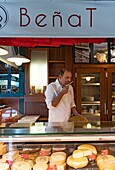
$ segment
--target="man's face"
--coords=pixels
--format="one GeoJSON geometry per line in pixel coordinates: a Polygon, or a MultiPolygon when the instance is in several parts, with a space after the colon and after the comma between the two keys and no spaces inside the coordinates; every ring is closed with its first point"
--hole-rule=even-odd
{"type": "Polygon", "coordinates": [[[60,75],[59,78],[59,82],[62,84],[60,85],[64,85],[64,86],[69,84],[71,82],[72,76],[71,72],[65,71],[63,76],[60,75]]]}

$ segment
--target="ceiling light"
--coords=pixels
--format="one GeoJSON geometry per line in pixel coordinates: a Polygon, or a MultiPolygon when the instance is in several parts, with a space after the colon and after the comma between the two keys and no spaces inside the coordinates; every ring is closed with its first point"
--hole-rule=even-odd
{"type": "Polygon", "coordinates": [[[18,66],[21,66],[23,64],[21,63],[26,63],[30,62],[30,59],[26,58],[26,57],[19,54],[19,46],[18,48],[18,54],[15,56],[14,56],[7,58],[8,61],[13,62],[18,66]]]}
{"type": "Polygon", "coordinates": [[[8,53],[8,51],[4,48],[0,46],[0,56],[3,55],[7,55],[8,53]]]}

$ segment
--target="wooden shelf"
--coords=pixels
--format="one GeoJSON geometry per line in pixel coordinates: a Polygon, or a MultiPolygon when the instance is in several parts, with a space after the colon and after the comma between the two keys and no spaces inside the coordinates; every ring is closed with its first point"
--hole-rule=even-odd
{"type": "Polygon", "coordinates": [[[65,60],[49,60],[49,63],[65,63],[65,60]]]}
{"type": "Polygon", "coordinates": [[[65,67],[70,68],[71,71],[73,65],[72,63],[73,55],[72,57],[73,53],[72,47],[68,46],[62,46],[60,47],[51,47],[49,51],[48,66],[48,83],[52,82],[50,81],[55,81],[52,79],[56,79],[58,76],[58,72],[59,74],[60,69],[65,67]]]}

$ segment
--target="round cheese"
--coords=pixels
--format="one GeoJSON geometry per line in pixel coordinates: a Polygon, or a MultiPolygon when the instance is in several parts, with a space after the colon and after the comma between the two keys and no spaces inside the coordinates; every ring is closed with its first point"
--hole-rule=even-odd
{"type": "Polygon", "coordinates": [[[98,166],[102,164],[106,165],[110,163],[115,162],[115,157],[112,155],[98,155],[96,159],[97,164],[98,166]]]}
{"type": "Polygon", "coordinates": [[[15,161],[11,167],[11,170],[31,170],[32,169],[29,163],[24,161],[17,161],[16,163],[15,161]]]}
{"type": "Polygon", "coordinates": [[[78,168],[82,168],[86,166],[87,166],[88,162],[88,161],[87,157],[77,158],[73,158],[72,154],[71,157],[70,155],[67,159],[67,164],[71,167],[76,168],[74,169],[78,168]]]}
{"type": "Polygon", "coordinates": [[[44,163],[38,163],[40,164],[36,164],[33,166],[33,170],[47,170],[48,168],[48,164],[44,163]]]}
{"type": "Polygon", "coordinates": [[[76,149],[78,150],[74,150],[72,155],[74,159],[75,158],[82,158],[84,155],[83,151],[79,149],[80,150],[76,149]]]}
{"type": "Polygon", "coordinates": [[[37,164],[42,163],[48,163],[49,161],[49,156],[38,156],[35,161],[37,164]]]}
{"type": "Polygon", "coordinates": [[[65,163],[66,157],[66,153],[64,152],[56,152],[52,154],[50,158],[50,164],[53,165],[61,165],[65,163]]]}
{"type": "Polygon", "coordinates": [[[97,150],[93,145],[89,144],[82,144],[78,146],[78,149],[86,149],[91,150],[92,153],[96,155],[97,155],[97,150]]]}
{"type": "Polygon", "coordinates": [[[9,170],[9,164],[0,162],[0,169],[3,170],[9,170]]]}

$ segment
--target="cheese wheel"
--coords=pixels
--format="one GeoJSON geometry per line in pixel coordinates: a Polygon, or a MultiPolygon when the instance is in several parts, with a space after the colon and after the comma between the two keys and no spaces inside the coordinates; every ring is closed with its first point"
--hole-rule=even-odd
{"type": "Polygon", "coordinates": [[[89,149],[80,149],[83,153],[84,156],[87,156],[92,155],[92,151],[89,149]]]}
{"type": "Polygon", "coordinates": [[[97,167],[99,167],[99,170],[115,170],[115,162],[112,163],[111,161],[109,164],[101,164],[97,167]]]}
{"type": "MultiPolygon", "coordinates": [[[[106,166],[110,167],[114,167],[114,170],[115,170],[115,157],[112,155],[99,155],[99,157],[98,155],[96,159],[97,165],[99,168],[100,169],[102,169],[103,166],[103,170],[106,166]]],[[[110,170],[111,170],[111,169],[110,168],[110,170]]]]}
{"type": "Polygon", "coordinates": [[[36,164],[33,166],[33,170],[47,170],[48,168],[48,164],[44,163],[38,163],[40,164],[36,164]]]}
{"type": "Polygon", "coordinates": [[[0,160],[0,163],[6,163],[6,162],[2,157],[0,160]]]}
{"type": "Polygon", "coordinates": [[[57,165],[56,168],[57,166],[57,170],[66,170],[66,163],[65,163],[61,165],[57,165]]]}
{"type": "Polygon", "coordinates": [[[52,152],[56,152],[59,151],[57,152],[62,151],[66,150],[66,145],[53,145],[52,150],[54,151],[52,152]]]}
{"type": "Polygon", "coordinates": [[[92,155],[92,151],[88,149],[78,149],[72,152],[74,153],[72,154],[73,158],[82,158],[83,156],[87,156],[92,155]]]}
{"type": "Polygon", "coordinates": [[[31,170],[32,169],[29,163],[24,161],[17,161],[16,163],[15,161],[11,167],[11,170],[31,170]]]}
{"type": "Polygon", "coordinates": [[[19,157],[18,155],[14,161],[15,162],[20,161],[24,161],[24,157],[23,159],[19,154],[19,157]]]}
{"type": "Polygon", "coordinates": [[[9,164],[0,162],[0,169],[3,170],[9,170],[9,164]]]}
{"type": "Polygon", "coordinates": [[[13,161],[19,156],[19,152],[17,151],[13,151],[9,152],[3,155],[2,157],[5,161],[8,160],[13,161]]]}
{"type": "Polygon", "coordinates": [[[87,149],[91,150],[92,153],[96,155],[97,155],[97,150],[93,145],[89,144],[82,144],[78,146],[78,149],[87,149]]]}
{"type": "Polygon", "coordinates": [[[5,142],[0,142],[0,145],[3,145],[4,143],[5,142]]]}
{"type": "Polygon", "coordinates": [[[96,162],[97,160],[97,165],[99,168],[99,170],[115,170],[115,157],[111,155],[99,155],[98,157],[97,155],[96,162]]]}
{"type": "Polygon", "coordinates": [[[28,159],[29,160],[23,160],[26,162],[31,166],[31,169],[33,167],[34,163],[33,161],[28,159]]]}
{"type": "Polygon", "coordinates": [[[0,145],[0,155],[2,155],[6,153],[7,153],[7,145],[3,144],[5,145],[1,144],[0,145]]]}
{"type": "Polygon", "coordinates": [[[65,163],[66,157],[66,153],[64,152],[56,152],[52,154],[50,158],[50,164],[53,165],[61,165],[65,163]]]}
{"type": "Polygon", "coordinates": [[[72,154],[73,158],[82,158],[84,155],[83,151],[79,149],[78,151],[78,149],[72,152],[74,153],[72,154]]]}
{"type": "Polygon", "coordinates": [[[70,167],[77,168],[82,168],[86,166],[87,166],[88,162],[88,161],[87,157],[77,158],[76,159],[72,157],[74,156],[70,155],[67,159],[67,163],[70,167]]]}
{"type": "Polygon", "coordinates": [[[35,161],[37,164],[42,163],[48,163],[49,161],[49,156],[38,156],[35,161]]]}

